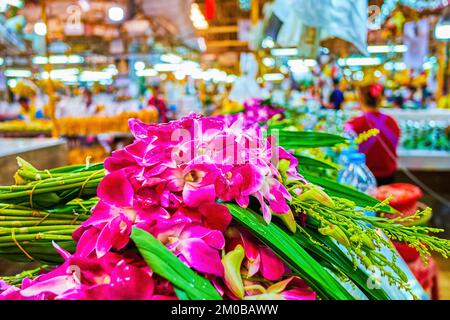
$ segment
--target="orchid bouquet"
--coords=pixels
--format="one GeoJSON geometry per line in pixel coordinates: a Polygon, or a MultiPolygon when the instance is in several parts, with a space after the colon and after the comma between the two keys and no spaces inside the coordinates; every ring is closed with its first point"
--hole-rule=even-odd
{"type": "Polygon", "coordinates": [[[291,149],[334,145],[344,140],[338,136],[305,132],[271,132],[267,135],[264,128],[242,116],[206,117],[193,115],[166,124],[148,125],[133,119],[128,122],[135,142],[113,153],[104,163],[106,174],[97,187],[98,203],[93,207],[91,215],[72,233],[77,247],[73,253],[63,249],[56,240],[53,245],[65,261],[62,265],[35,277],[25,277],[19,287],[4,280],[0,284],[0,299],[298,299],[302,300],[321,299],[390,299],[390,294],[382,287],[372,287],[369,269],[376,268],[392,284],[404,290],[411,290],[406,277],[393,258],[381,254],[380,248],[387,247],[395,254],[392,244],[377,231],[382,230],[391,238],[404,240],[419,250],[425,260],[431,249],[447,257],[450,250],[449,242],[427,235],[440,230],[418,227],[410,228],[383,218],[365,216],[364,211],[392,210],[387,204],[349,191],[349,197],[331,197],[322,189],[299,175],[299,161],[277,142],[291,149]]]}
{"type": "Polygon", "coordinates": [[[223,119],[224,118],[228,120],[235,121],[243,115],[246,123],[253,124],[258,123],[265,124],[271,119],[275,117],[279,120],[284,119],[285,109],[272,102],[270,99],[266,99],[266,100],[254,98],[255,99],[250,99],[244,102],[243,106],[244,108],[242,111],[226,115],[219,117],[223,119]]]}

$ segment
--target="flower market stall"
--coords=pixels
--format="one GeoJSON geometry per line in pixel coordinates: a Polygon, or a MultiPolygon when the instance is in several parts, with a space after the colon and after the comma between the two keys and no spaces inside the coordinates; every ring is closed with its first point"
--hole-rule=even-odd
{"type": "MultiPolygon", "coordinates": [[[[220,0],[131,0],[28,0],[0,3],[0,162],[4,171],[0,181],[0,304],[15,300],[170,300],[161,307],[176,306],[171,315],[190,315],[181,310],[196,303],[238,306],[269,304],[278,308],[278,300],[296,300],[294,307],[335,300],[356,301],[432,300],[447,299],[449,253],[448,184],[450,141],[447,109],[450,7],[442,1],[400,1],[220,0]]],[[[156,314],[159,305],[149,304],[156,314]]]]}

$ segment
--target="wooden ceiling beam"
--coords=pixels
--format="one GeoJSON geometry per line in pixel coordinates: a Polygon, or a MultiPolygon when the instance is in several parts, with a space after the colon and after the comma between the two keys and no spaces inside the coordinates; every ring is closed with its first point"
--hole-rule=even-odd
{"type": "Polygon", "coordinates": [[[219,41],[208,41],[207,43],[207,47],[210,48],[214,48],[233,47],[244,47],[248,46],[248,42],[247,41],[235,40],[223,40],[219,41]]]}
{"type": "Polygon", "coordinates": [[[210,26],[208,29],[204,30],[199,30],[198,33],[203,35],[208,34],[228,33],[237,33],[239,28],[238,27],[237,25],[224,25],[222,26],[210,26]]]}

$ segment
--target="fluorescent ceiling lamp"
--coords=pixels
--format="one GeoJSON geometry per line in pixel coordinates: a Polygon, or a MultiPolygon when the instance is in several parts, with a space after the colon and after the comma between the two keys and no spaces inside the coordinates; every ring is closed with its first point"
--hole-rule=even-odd
{"type": "Polygon", "coordinates": [[[166,63],[162,64],[156,64],[154,67],[155,70],[159,72],[172,72],[176,71],[180,69],[180,64],[171,64],[166,63]]]}
{"type": "Polygon", "coordinates": [[[134,69],[138,71],[140,71],[144,70],[146,66],[144,62],[142,61],[138,61],[134,63],[134,69]]]}
{"type": "Polygon", "coordinates": [[[237,76],[235,75],[228,75],[226,79],[226,82],[229,83],[233,83],[237,78],[237,76]]]}
{"type": "Polygon", "coordinates": [[[425,70],[429,70],[433,68],[434,64],[432,62],[428,61],[429,62],[425,62],[423,65],[423,69],[425,70]]]}
{"type": "Polygon", "coordinates": [[[293,60],[289,60],[288,63],[289,67],[293,68],[300,67],[314,67],[317,65],[317,61],[313,59],[297,59],[293,60]]]}
{"type": "Polygon", "coordinates": [[[263,79],[266,81],[280,81],[284,79],[285,78],[283,74],[279,73],[268,73],[263,76],[263,79]]]}
{"type": "Polygon", "coordinates": [[[350,66],[348,67],[357,66],[369,66],[378,65],[382,62],[380,58],[376,57],[359,57],[361,58],[356,58],[338,59],[338,64],[341,66],[350,66]]]}
{"type": "Polygon", "coordinates": [[[204,73],[202,69],[196,69],[198,70],[195,70],[189,75],[193,78],[191,79],[195,79],[198,80],[203,78],[203,73],[204,73]]]}
{"type": "Polygon", "coordinates": [[[262,60],[264,61],[262,61],[265,66],[269,67],[269,68],[274,66],[275,64],[275,60],[273,58],[267,57],[262,60]]]}
{"type": "Polygon", "coordinates": [[[181,70],[187,75],[191,75],[198,72],[202,72],[201,68],[200,70],[200,65],[196,62],[192,61],[188,60],[190,61],[183,61],[185,62],[181,63],[180,70],[181,70]]]}
{"type": "Polygon", "coordinates": [[[7,10],[8,6],[13,6],[18,8],[22,8],[23,6],[23,1],[21,0],[0,0],[0,12],[4,12],[7,10]]]}
{"type": "Polygon", "coordinates": [[[106,68],[101,71],[109,74],[112,76],[114,76],[118,74],[118,71],[115,65],[113,64],[110,65],[106,68]]]}
{"type": "MultiPolygon", "coordinates": [[[[84,58],[80,56],[76,55],[64,56],[66,55],[52,55],[54,56],[50,56],[50,64],[79,64],[84,62],[84,58]]],[[[33,64],[46,64],[47,62],[47,57],[41,56],[37,56],[32,59],[33,64]]]]}
{"type": "Polygon", "coordinates": [[[17,69],[7,69],[6,71],[5,69],[4,75],[7,77],[22,77],[27,78],[31,76],[32,75],[31,71],[27,70],[17,69]]]}
{"type": "Polygon", "coordinates": [[[86,82],[95,81],[106,80],[111,79],[112,75],[106,72],[96,71],[83,71],[80,76],[80,81],[86,82]]]}
{"type": "Polygon", "coordinates": [[[56,79],[66,83],[77,83],[78,81],[78,76],[76,75],[68,75],[58,78],[53,78],[52,76],[52,79],[56,79]]]}
{"type": "Polygon", "coordinates": [[[274,40],[270,37],[266,37],[262,42],[262,47],[265,48],[272,48],[276,45],[275,44],[274,40]]]}
{"type": "Polygon", "coordinates": [[[67,56],[61,55],[63,56],[50,56],[50,64],[76,64],[83,63],[84,59],[80,56],[74,55],[67,56]]]}
{"type": "Polygon", "coordinates": [[[2,3],[7,4],[11,6],[22,8],[23,4],[23,1],[21,0],[2,0],[2,3]]]}
{"type": "Polygon", "coordinates": [[[450,38],[450,22],[445,23],[439,24],[438,24],[435,29],[435,38],[438,40],[449,40],[450,38]]]}
{"type": "Polygon", "coordinates": [[[177,80],[181,80],[185,79],[186,75],[183,71],[179,70],[175,72],[174,71],[174,75],[177,80]]]}
{"type": "Polygon", "coordinates": [[[36,22],[34,26],[34,31],[37,35],[41,36],[45,36],[47,33],[47,27],[45,23],[41,22],[36,22]]]}
{"type": "MultiPolygon", "coordinates": [[[[63,80],[68,77],[73,77],[79,74],[79,70],[76,68],[67,68],[69,69],[64,69],[52,70],[50,73],[52,79],[56,79],[63,80]]],[[[48,74],[49,76],[48,72],[43,72],[42,71],[41,76],[43,79],[47,79],[49,78],[48,74]]]]}
{"type": "Polygon", "coordinates": [[[201,30],[208,29],[209,25],[201,11],[197,3],[192,3],[190,13],[190,18],[195,28],[201,30]]]}
{"type": "Polygon", "coordinates": [[[310,71],[310,70],[307,66],[303,65],[299,65],[297,66],[291,67],[291,71],[295,74],[302,74],[309,73],[310,71]]]}
{"type": "Polygon", "coordinates": [[[121,7],[115,6],[113,6],[108,9],[108,17],[111,21],[115,22],[119,22],[123,20],[125,15],[124,11],[121,7]]]}
{"type": "Polygon", "coordinates": [[[298,49],[294,48],[278,48],[276,49],[272,49],[271,51],[271,55],[274,56],[294,56],[298,55],[298,49]]]}
{"type": "Polygon", "coordinates": [[[384,65],[384,69],[389,71],[393,70],[402,71],[400,70],[405,70],[407,67],[407,65],[403,62],[388,62],[384,65]]]}
{"type": "Polygon", "coordinates": [[[376,45],[372,46],[368,46],[367,49],[369,53],[404,53],[408,51],[408,47],[405,45],[376,45]]]}
{"type": "Polygon", "coordinates": [[[42,56],[36,56],[32,58],[32,63],[35,64],[46,64],[47,62],[47,58],[42,56]]]}
{"type": "Polygon", "coordinates": [[[160,58],[161,61],[166,63],[175,64],[181,63],[183,59],[179,56],[174,54],[162,54],[160,58]]]}
{"type": "Polygon", "coordinates": [[[8,86],[12,88],[15,88],[17,84],[17,80],[13,79],[9,79],[7,82],[8,86]]]}
{"type": "Polygon", "coordinates": [[[144,77],[154,77],[158,75],[158,72],[156,70],[152,69],[143,69],[145,70],[141,70],[137,71],[137,76],[144,77]]]}

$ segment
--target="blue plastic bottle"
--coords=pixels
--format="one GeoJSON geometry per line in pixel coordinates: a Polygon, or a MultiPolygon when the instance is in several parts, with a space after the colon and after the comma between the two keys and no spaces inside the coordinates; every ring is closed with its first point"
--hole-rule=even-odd
{"type": "Polygon", "coordinates": [[[366,165],[366,158],[364,154],[355,152],[350,154],[346,155],[347,161],[348,161],[345,168],[341,173],[339,178],[339,182],[352,186],[357,189],[357,190],[367,194],[373,195],[376,191],[377,183],[375,178],[373,174],[370,170],[366,165]]]}

